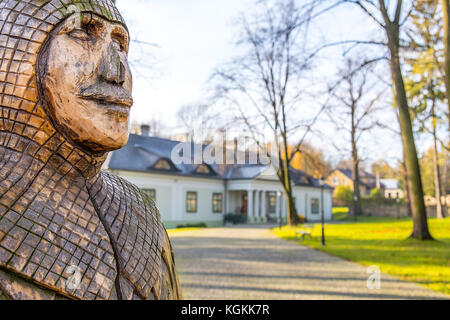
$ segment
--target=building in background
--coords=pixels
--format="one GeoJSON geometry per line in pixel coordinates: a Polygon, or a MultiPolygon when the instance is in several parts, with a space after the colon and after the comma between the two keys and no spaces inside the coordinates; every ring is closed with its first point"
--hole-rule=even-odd
{"type": "Polygon", "coordinates": [[[381,183],[383,186],[384,197],[387,199],[403,199],[405,195],[403,189],[400,188],[400,184],[398,180],[396,179],[380,179],[381,183]]]}
{"type": "MultiPolygon", "coordinates": [[[[249,223],[264,223],[268,221],[276,221],[281,217],[286,220],[286,205],[283,189],[272,166],[257,164],[235,164],[231,165],[205,164],[175,164],[172,160],[172,151],[181,143],[177,141],[141,135],[132,134],[127,145],[123,148],[110,154],[104,168],[139,186],[156,202],[166,227],[173,228],[180,225],[204,223],[210,226],[223,226],[224,214],[228,213],[246,215],[249,223]]],[[[325,185],[322,190],[318,181],[300,171],[291,169],[294,186],[295,203],[298,213],[311,222],[320,221],[323,206],[326,220],[332,220],[332,187],[325,185]]],[[[198,148],[204,149],[208,146],[188,143],[191,150],[198,148]]]]}
{"type": "MultiPolygon", "coordinates": [[[[353,177],[353,170],[339,168],[332,171],[332,172],[325,181],[329,185],[336,189],[337,188],[342,186],[349,187],[352,191],[354,190],[353,177]]],[[[360,172],[360,192],[361,196],[368,196],[373,189],[377,188],[377,180],[376,176],[372,175],[372,174],[362,170],[360,172]]]]}

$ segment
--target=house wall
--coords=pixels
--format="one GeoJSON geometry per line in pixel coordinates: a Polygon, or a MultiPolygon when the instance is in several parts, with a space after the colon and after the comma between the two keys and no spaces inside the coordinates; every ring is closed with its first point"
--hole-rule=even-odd
{"type": "MultiPolygon", "coordinates": [[[[344,174],[338,170],[335,170],[335,171],[331,173],[325,181],[326,183],[327,184],[335,188],[332,196],[336,196],[337,188],[341,186],[345,186],[350,188],[353,192],[354,188],[353,180],[349,178],[344,174]]],[[[360,185],[360,192],[361,196],[367,196],[370,194],[370,190],[363,185],[360,185]]]]}
{"type": "MultiPolygon", "coordinates": [[[[424,197],[425,201],[425,205],[428,206],[436,206],[437,202],[437,201],[435,197],[427,196],[424,197]]],[[[446,206],[449,207],[450,207],[450,195],[446,195],[441,197],[441,203],[446,206]]]]}
{"type": "MultiPolygon", "coordinates": [[[[322,205],[321,194],[321,190],[317,188],[304,187],[296,186],[294,189],[294,194],[298,213],[306,218],[308,222],[316,222],[321,220],[322,205]],[[312,214],[312,199],[318,199],[319,203],[319,214],[312,214]]],[[[323,192],[323,199],[324,215],[325,221],[331,221],[333,217],[332,212],[332,190],[324,189],[323,192]]]]}
{"type": "Polygon", "coordinates": [[[390,199],[403,199],[404,197],[404,191],[400,189],[386,189],[385,188],[384,193],[385,198],[390,199]]]}
{"type": "MultiPolygon", "coordinates": [[[[257,192],[284,192],[278,181],[264,180],[236,180],[228,182],[228,193],[225,198],[225,192],[224,180],[195,177],[181,177],[172,175],[113,170],[114,173],[143,189],[156,189],[156,203],[160,211],[163,222],[166,228],[175,228],[179,225],[205,223],[210,227],[223,226],[223,214],[234,212],[236,208],[242,206],[242,196],[247,192],[253,192],[252,201],[253,211],[256,216],[259,207],[262,211],[267,205],[257,204],[257,192]],[[187,192],[197,192],[197,213],[190,213],[186,212],[186,200],[187,192]],[[214,193],[223,193],[223,213],[213,213],[212,202],[214,193]],[[225,199],[227,203],[227,212],[225,212],[225,199]]],[[[311,215],[311,199],[316,198],[320,200],[320,189],[300,186],[295,186],[294,191],[298,213],[303,214],[303,208],[307,207],[308,212],[306,216],[309,221],[320,221],[320,215],[311,215]],[[307,197],[308,205],[304,202],[307,197]]],[[[332,194],[331,190],[324,189],[325,220],[332,220],[332,194]]],[[[277,212],[281,211],[283,219],[287,217],[285,198],[280,196],[278,203],[277,212]]]]}
{"type": "Polygon", "coordinates": [[[341,172],[337,170],[334,170],[328,177],[325,181],[327,184],[336,188],[340,186],[346,186],[350,188],[353,192],[353,181],[341,172]]]}
{"type": "Polygon", "coordinates": [[[174,228],[179,225],[205,223],[210,227],[221,226],[223,223],[223,213],[213,213],[213,208],[212,201],[214,193],[224,193],[224,185],[222,180],[202,178],[179,177],[170,175],[145,173],[114,170],[114,173],[136,185],[142,189],[156,189],[156,204],[160,211],[163,222],[166,228],[174,228]],[[197,192],[197,213],[188,213],[186,210],[186,200],[187,192],[197,192]]]}

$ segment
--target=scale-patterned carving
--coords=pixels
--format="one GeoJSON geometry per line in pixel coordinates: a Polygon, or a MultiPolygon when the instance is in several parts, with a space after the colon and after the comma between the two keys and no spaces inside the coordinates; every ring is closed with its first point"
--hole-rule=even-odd
{"type": "MultiPolygon", "coordinates": [[[[123,20],[111,0],[5,0],[0,2],[0,223],[0,270],[33,283],[44,290],[49,290],[63,296],[74,299],[149,299],[165,297],[182,298],[174,268],[171,248],[156,206],[134,186],[109,174],[99,171],[107,155],[94,157],[73,145],[54,129],[41,101],[37,88],[36,66],[41,48],[54,28],[74,11],[73,4],[78,11],[94,13],[110,21],[123,24],[123,20]],[[76,266],[82,275],[79,289],[69,289],[66,284],[71,266],[76,266]],[[164,290],[160,282],[170,279],[170,287],[164,290]]],[[[4,291],[3,296],[15,296],[4,291]]]]}
{"type": "MultiPolygon", "coordinates": [[[[129,299],[134,294],[143,299],[147,299],[151,296],[152,290],[157,290],[158,282],[162,277],[161,272],[162,264],[173,265],[173,258],[163,259],[164,252],[172,252],[157,209],[153,201],[136,187],[123,179],[103,171],[100,175],[96,176],[89,182],[88,186],[94,200],[107,227],[111,232],[112,237],[120,258],[121,274],[131,285],[133,290],[128,294],[129,299]]],[[[171,285],[163,292],[154,292],[157,296],[174,294],[178,297],[179,293],[175,279],[172,275],[171,285]]]]}

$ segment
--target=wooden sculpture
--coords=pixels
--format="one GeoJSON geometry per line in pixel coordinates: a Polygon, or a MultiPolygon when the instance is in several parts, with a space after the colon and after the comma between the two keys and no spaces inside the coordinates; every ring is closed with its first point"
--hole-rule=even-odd
{"type": "Polygon", "coordinates": [[[155,204],[135,186],[124,180],[101,170],[108,152],[123,147],[128,140],[132,81],[127,59],[129,40],[128,30],[112,0],[0,0],[0,7],[0,242],[0,299],[181,299],[181,292],[175,269],[172,249],[155,204]]]}

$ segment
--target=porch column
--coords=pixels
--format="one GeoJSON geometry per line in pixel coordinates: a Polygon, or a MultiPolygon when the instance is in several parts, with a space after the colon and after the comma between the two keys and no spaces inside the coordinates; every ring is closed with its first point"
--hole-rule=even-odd
{"type": "Polygon", "coordinates": [[[260,213],[260,192],[261,191],[257,190],[255,192],[255,202],[254,213],[254,217],[259,217],[260,213]]]}
{"type": "Polygon", "coordinates": [[[254,217],[253,208],[253,190],[248,190],[247,193],[248,204],[247,205],[247,211],[248,217],[250,222],[253,222],[253,215],[254,217]]]}
{"type": "Polygon", "coordinates": [[[281,212],[281,205],[280,201],[282,196],[282,193],[277,191],[276,194],[276,208],[275,213],[276,211],[276,215],[275,219],[279,219],[281,212]]]}
{"type": "Polygon", "coordinates": [[[266,191],[262,191],[261,194],[261,217],[265,218],[266,216],[266,191]]]}

